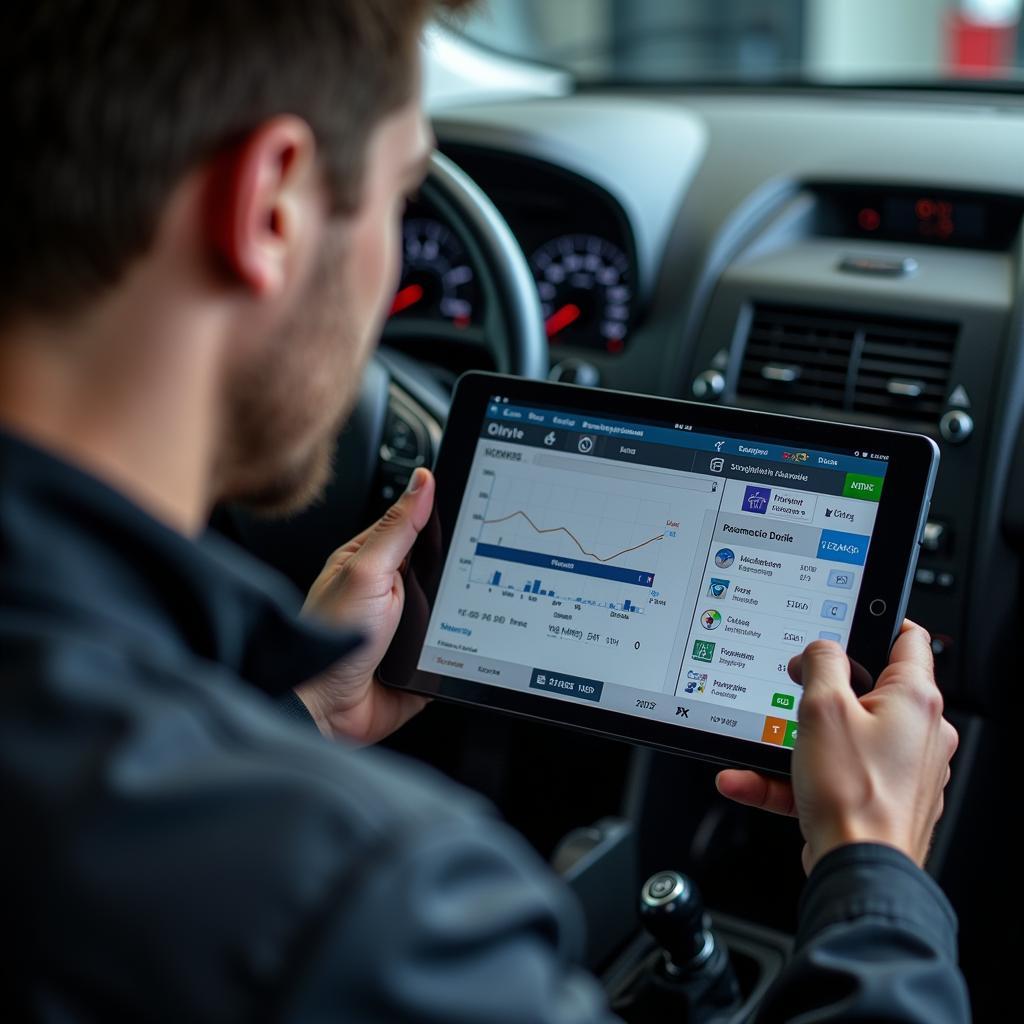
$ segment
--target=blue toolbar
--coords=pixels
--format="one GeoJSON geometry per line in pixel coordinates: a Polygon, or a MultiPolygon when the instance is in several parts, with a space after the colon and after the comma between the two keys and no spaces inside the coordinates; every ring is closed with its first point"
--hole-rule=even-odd
{"type": "Polygon", "coordinates": [[[488,405],[487,418],[507,422],[518,422],[651,443],[785,463],[800,468],[812,468],[879,476],[885,476],[887,463],[882,461],[753,441],[616,420],[572,412],[542,409],[492,402],[488,405]]]}
{"type": "MultiPolygon", "coordinates": [[[[484,543],[476,543],[475,552],[477,556],[522,564],[616,581],[646,588],[652,587],[654,582],[654,573],[572,558],[484,543]]],[[[540,585],[538,580],[532,592],[538,592],[540,585]]]]}

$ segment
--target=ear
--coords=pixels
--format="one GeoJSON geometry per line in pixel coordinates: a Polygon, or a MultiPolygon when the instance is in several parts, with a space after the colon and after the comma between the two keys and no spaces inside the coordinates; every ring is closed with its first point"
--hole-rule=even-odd
{"type": "Polygon", "coordinates": [[[284,115],[270,119],[235,146],[218,157],[212,166],[207,221],[209,240],[222,264],[251,293],[261,296],[278,294],[285,286],[300,251],[308,241],[309,232],[317,229],[316,217],[326,206],[317,169],[315,136],[307,123],[298,117],[284,115]]]}

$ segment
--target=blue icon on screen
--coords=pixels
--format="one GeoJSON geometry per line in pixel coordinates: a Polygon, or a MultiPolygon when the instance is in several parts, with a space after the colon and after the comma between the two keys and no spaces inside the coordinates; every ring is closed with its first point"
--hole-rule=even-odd
{"type": "Polygon", "coordinates": [[[751,486],[746,486],[742,507],[744,511],[762,515],[766,513],[771,494],[771,490],[765,487],[751,486]]]}
{"type": "Polygon", "coordinates": [[[714,561],[717,568],[726,569],[732,566],[735,560],[735,554],[733,550],[726,548],[718,550],[714,557],[714,561]]]}
{"type": "Polygon", "coordinates": [[[865,564],[869,540],[868,536],[829,530],[822,530],[819,542],[818,557],[828,561],[839,562],[857,565],[865,564]]]}
{"type": "Polygon", "coordinates": [[[832,570],[829,574],[827,584],[829,588],[848,589],[852,589],[856,575],[851,570],[832,570]]]}

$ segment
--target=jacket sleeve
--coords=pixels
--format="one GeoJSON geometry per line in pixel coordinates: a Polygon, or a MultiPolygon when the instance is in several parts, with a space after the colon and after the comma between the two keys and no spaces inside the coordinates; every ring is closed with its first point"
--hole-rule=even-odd
{"type": "Polygon", "coordinates": [[[303,728],[318,734],[319,730],[313,718],[305,704],[295,691],[290,689],[283,694],[274,698],[274,702],[281,714],[287,719],[303,728]]]}
{"type": "Polygon", "coordinates": [[[323,915],[293,948],[283,1001],[274,1019],[376,1024],[615,1024],[602,989],[577,963],[582,944],[582,918],[572,896],[519,837],[491,820],[466,816],[450,818],[403,838],[383,837],[335,889],[323,915]]]}
{"type": "Polygon", "coordinates": [[[899,851],[882,845],[860,844],[836,849],[815,866],[802,898],[794,955],[766,997],[756,1020],[759,1024],[835,1022],[890,1022],[894,1024],[962,1024],[971,1020],[967,990],[957,964],[956,917],[949,903],[935,882],[899,851]]]}

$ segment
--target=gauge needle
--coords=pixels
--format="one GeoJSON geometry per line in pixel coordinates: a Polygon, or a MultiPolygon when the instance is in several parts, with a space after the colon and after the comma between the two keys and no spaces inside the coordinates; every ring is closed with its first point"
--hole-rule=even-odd
{"type": "Polygon", "coordinates": [[[571,302],[564,305],[552,314],[545,322],[546,333],[549,338],[553,337],[576,321],[582,315],[579,307],[571,302]]]}
{"type": "Polygon", "coordinates": [[[419,284],[411,284],[398,291],[395,297],[391,308],[390,315],[395,315],[411,307],[420,301],[424,295],[424,289],[419,284]]]}

